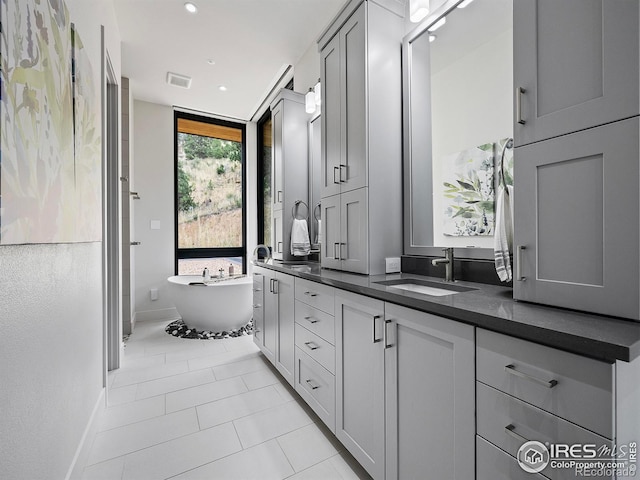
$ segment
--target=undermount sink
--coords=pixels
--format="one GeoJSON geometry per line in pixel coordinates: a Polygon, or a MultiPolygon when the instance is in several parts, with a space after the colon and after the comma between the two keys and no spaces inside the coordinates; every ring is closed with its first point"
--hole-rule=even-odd
{"type": "Polygon", "coordinates": [[[472,291],[478,289],[452,284],[446,284],[417,279],[399,279],[395,280],[391,280],[376,282],[374,283],[388,287],[431,296],[442,296],[451,295],[464,292],[472,291]]]}

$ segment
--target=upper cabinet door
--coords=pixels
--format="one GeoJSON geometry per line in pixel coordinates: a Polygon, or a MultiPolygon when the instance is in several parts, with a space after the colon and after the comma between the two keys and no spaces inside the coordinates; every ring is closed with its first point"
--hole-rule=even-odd
{"type": "Polygon", "coordinates": [[[637,319],[639,314],[639,240],[638,219],[640,215],[638,181],[640,174],[638,160],[640,154],[638,140],[640,124],[637,117],[518,148],[515,157],[515,224],[516,266],[514,278],[514,299],[529,301],[608,315],[637,319]]]}
{"type": "Polygon", "coordinates": [[[639,2],[620,0],[514,0],[514,48],[515,120],[514,136],[516,147],[630,117],[639,114],[639,43],[638,38],[639,2]]]}
{"type": "Polygon", "coordinates": [[[335,195],[340,193],[341,138],[340,75],[340,38],[337,34],[325,47],[321,53],[322,123],[321,176],[322,188],[321,198],[335,195]]]}
{"type": "Polygon", "coordinates": [[[272,200],[273,210],[282,210],[283,206],[283,198],[284,194],[283,181],[283,105],[281,101],[272,111],[272,126],[273,138],[272,143],[273,147],[272,174],[272,200]]]}
{"type": "Polygon", "coordinates": [[[323,267],[328,268],[340,269],[342,265],[340,257],[341,229],[340,195],[334,195],[334,196],[323,198],[321,205],[322,231],[323,238],[321,244],[321,262],[323,267]]]}
{"type": "Polygon", "coordinates": [[[340,165],[340,184],[342,192],[358,189],[367,185],[367,121],[366,96],[367,92],[366,63],[366,56],[367,48],[365,34],[365,2],[353,14],[345,24],[340,31],[342,103],[341,117],[343,121],[341,142],[342,146],[342,161],[340,165]]]}
{"type": "Polygon", "coordinates": [[[361,189],[350,191],[340,195],[340,238],[339,255],[342,261],[342,270],[356,273],[369,274],[369,266],[368,261],[369,257],[368,212],[368,188],[361,188],[361,189]]]}

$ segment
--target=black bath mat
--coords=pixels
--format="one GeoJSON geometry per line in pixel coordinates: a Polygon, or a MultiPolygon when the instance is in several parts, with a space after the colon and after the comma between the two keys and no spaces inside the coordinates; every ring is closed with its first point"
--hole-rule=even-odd
{"type": "Polygon", "coordinates": [[[193,328],[188,327],[181,319],[176,321],[172,322],[165,328],[165,332],[173,336],[181,338],[210,340],[208,339],[216,339],[233,338],[253,334],[253,322],[252,320],[244,326],[232,330],[219,332],[203,331],[199,331],[193,328]]]}

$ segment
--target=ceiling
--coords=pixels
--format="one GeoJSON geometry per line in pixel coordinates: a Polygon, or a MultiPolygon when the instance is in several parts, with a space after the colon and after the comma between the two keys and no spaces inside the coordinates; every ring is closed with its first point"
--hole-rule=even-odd
{"type": "Polygon", "coordinates": [[[122,42],[122,75],[129,78],[134,98],[159,104],[176,106],[243,120],[249,120],[288,66],[297,63],[344,4],[346,0],[191,0],[199,9],[194,15],[184,9],[185,0],[114,0],[122,42]],[[185,89],[169,85],[166,81],[168,71],[192,77],[191,88],[185,89]],[[228,88],[225,92],[219,90],[220,84],[228,88]]]}

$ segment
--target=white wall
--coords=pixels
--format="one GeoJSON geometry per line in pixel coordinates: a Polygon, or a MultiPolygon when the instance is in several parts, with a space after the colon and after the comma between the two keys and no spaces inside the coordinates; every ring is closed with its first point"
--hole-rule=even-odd
{"type": "MultiPolygon", "coordinates": [[[[64,478],[70,470],[93,411],[103,397],[102,243],[96,243],[0,246],[0,328],[3,333],[0,340],[0,478],[25,479],[41,479],[64,478]]],[[[120,41],[111,0],[69,0],[70,18],[75,24],[90,54],[92,66],[98,79],[100,74],[100,25],[105,25],[108,45],[116,72],[120,76],[120,41]]]]}
{"type": "Polygon", "coordinates": [[[317,44],[314,40],[307,50],[295,66],[294,71],[294,91],[301,93],[307,93],[310,87],[314,87],[320,78],[320,56],[317,44]]]}
{"type": "Polygon", "coordinates": [[[167,278],[174,274],[174,138],[173,111],[172,107],[134,100],[134,113],[133,180],[131,189],[139,193],[141,199],[131,203],[134,216],[132,239],[142,243],[135,248],[135,266],[133,267],[135,283],[134,297],[135,301],[136,321],[175,317],[174,306],[167,294],[167,278]],[[149,223],[153,220],[160,221],[160,230],[151,230],[149,223]],[[152,301],[150,297],[150,289],[158,289],[158,300],[152,301]]]}

